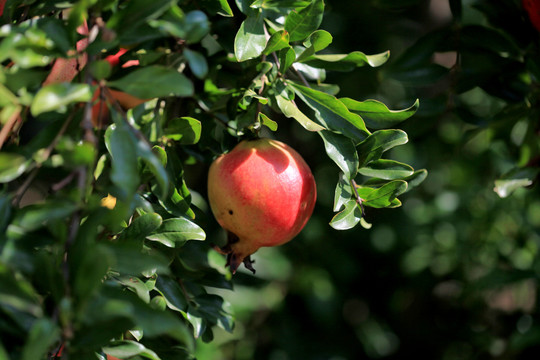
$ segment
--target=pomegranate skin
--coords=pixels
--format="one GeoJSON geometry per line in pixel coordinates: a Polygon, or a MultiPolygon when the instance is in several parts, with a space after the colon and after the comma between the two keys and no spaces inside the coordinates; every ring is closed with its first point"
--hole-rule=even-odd
{"type": "Polygon", "coordinates": [[[530,20],[534,27],[539,31],[540,31],[540,0],[522,0],[522,4],[524,8],[527,12],[530,20]]]}
{"type": "Polygon", "coordinates": [[[221,250],[228,255],[228,264],[234,273],[242,262],[254,273],[249,256],[263,246],[276,246],[288,242],[300,232],[310,218],[314,208],[316,197],[316,186],[314,178],[309,167],[303,159],[294,149],[279,141],[264,138],[255,140],[243,140],[230,152],[217,158],[210,167],[208,178],[208,195],[211,208],[216,220],[229,233],[229,243],[221,250]]]}

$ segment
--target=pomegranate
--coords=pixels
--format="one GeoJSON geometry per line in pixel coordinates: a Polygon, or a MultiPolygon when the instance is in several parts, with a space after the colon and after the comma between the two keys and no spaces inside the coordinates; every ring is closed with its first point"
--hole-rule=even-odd
{"type": "Polygon", "coordinates": [[[524,8],[527,12],[530,20],[531,22],[538,31],[540,31],[540,0],[522,0],[522,4],[524,8]]]}
{"type": "Polygon", "coordinates": [[[234,274],[242,261],[249,270],[255,273],[250,256],[261,247],[281,245],[291,240],[301,231],[312,214],[316,198],[316,187],[314,178],[309,167],[303,159],[294,149],[279,141],[262,138],[254,140],[243,140],[230,152],[217,158],[210,167],[208,177],[208,195],[211,208],[216,220],[228,232],[228,243],[220,249],[227,256],[227,264],[234,274]]]}

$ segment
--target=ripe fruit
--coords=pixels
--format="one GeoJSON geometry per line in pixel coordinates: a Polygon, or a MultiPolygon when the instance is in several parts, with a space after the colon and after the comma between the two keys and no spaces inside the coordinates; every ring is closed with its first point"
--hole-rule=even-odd
{"type": "Polygon", "coordinates": [[[228,243],[220,249],[228,255],[228,264],[234,273],[242,261],[247,268],[254,272],[250,256],[262,246],[276,246],[288,242],[300,232],[312,214],[316,198],[316,185],[310,169],[304,160],[294,149],[279,141],[267,139],[243,140],[230,152],[217,158],[210,167],[208,178],[208,196],[212,211],[218,222],[228,233],[228,243]]]}
{"type": "Polygon", "coordinates": [[[540,31],[540,0],[522,0],[522,4],[524,8],[527,12],[530,20],[531,22],[538,31],[540,31]]]}

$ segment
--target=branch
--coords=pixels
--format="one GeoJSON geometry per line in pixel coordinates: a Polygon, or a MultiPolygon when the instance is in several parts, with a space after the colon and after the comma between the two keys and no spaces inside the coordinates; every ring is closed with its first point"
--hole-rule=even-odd
{"type": "Polygon", "coordinates": [[[17,108],[0,131],[0,149],[1,149],[5,141],[8,137],[20,116],[21,108],[19,105],[17,108]]]}

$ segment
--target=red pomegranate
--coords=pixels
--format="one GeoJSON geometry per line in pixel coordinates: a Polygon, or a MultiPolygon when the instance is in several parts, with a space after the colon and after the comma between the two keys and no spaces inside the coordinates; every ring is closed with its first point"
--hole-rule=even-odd
{"type": "Polygon", "coordinates": [[[530,20],[534,27],[539,31],[540,31],[540,0],[522,0],[522,4],[524,8],[527,12],[530,20]]]}
{"type": "Polygon", "coordinates": [[[316,185],[310,169],[301,156],[294,149],[281,142],[264,138],[253,140],[243,140],[230,152],[217,158],[210,167],[208,178],[208,196],[212,211],[218,222],[228,233],[228,244],[220,249],[228,255],[228,265],[234,273],[242,262],[254,273],[250,256],[261,247],[281,245],[291,240],[301,231],[312,214],[316,198],[316,185]]]}

